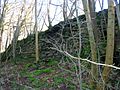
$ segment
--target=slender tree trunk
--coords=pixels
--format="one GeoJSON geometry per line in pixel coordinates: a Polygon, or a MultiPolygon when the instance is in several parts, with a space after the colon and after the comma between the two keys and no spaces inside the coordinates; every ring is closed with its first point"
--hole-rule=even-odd
{"type": "Polygon", "coordinates": [[[16,28],[15,29],[15,32],[14,33],[12,42],[13,48],[13,59],[15,59],[16,53],[15,55],[16,51],[16,46],[19,34],[20,31],[19,20],[17,26],[12,29],[16,28]]]}
{"type": "Polygon", "coordinates": [[[50,23],[52,23],[50,17],[50,6],[51,0],[49,0],[49,3],[47,7],[48,19],[49,26],[48,26],[50,30],[52,28],[52,24],[50,23]]]}
{"type": "MultiPolygon", "coordinates": [[[[107,35],[107,40],[106,55],[105,64],[109,64],[112,65],[113,64],[113,60],[114,46],[114,23],[115,17],[114,4],[113,0],[108,0],[108,20],[107,35]]],[[[103,74],[103,78],[104,82],[107,82],[107,80],[109,76],[109,74],[111,70],[111,68],[105,67],[104,66],[103,74]]]]}
{"type": "Polygon", "coordinates": [[[63,2],[63,16],[65,22],[67,19],[67,10],[68,2],[69,1],[65,0],[63,2]]]}
{"type": "MultiPolygon", "coordinates": [[[[117,14],[118,24],[119,25],[119,30],[120,30],[120,4],[119,5],[117,0],[115,0],[115,3],[116,3],[116,14],[117,14]]],[[[119,2],[120,3],[120,2],[119,2]]]]}
{"type": "MultiPolygon", "coordinates": [[[[115,30],[114,32],[114,27],[115,23],[114,25],[115,17],[114,4],[113,0],[108,0],[108,19],[107,34],[107,40],[106,53],[105,64],[113,65],[111,64],[113,64],[113,60],[114,48],[114,34],[115,30]]],[[[109,75],[111,70],[112,69],[108,67],[104,67],[102,74],[103,80],[104,81],[103,85],[97,87],[97,90],[104,90],[105,88],[105,86],[108,80],[109,75]]]]}
{"type": "Polygon", "coordinates": [[[36,56],[36,63],[38,63],[39,59],[39,54],[38,41],[38,36],[37,23],[37,0],[35,0],[35,42],[36,50],[35,48],[36,56]]]}
{"type": "MultiPolygon", "coordinates": [[[[78,56],[80,59],[81,51],[82,47],[81,49],[82,43],[80,42],[82,42],[81,38],[82,40],[81,31],[80,22],[78,16],[78,11],[77,4],[77,0],[75,0],[75,4],[76,16],[77,23],[79,32],[79,47],[78,56]]],[[[79,80],[79,89],[82,90],[82,75],[81,70],[82,72],[81,67],[81,62],[82,61],[78,60],[78,63],[79,67],[78,65],[79,69],[79,78],[78,76],[79,80]]]]}
{"type": "MultiPolygon", "coordinates": [[[[21,23],[20,20],[21,20],[24,6],[24,4],[21,9],[20,13],[18,17],[17,25],[14,27],[13,26],[13,30],[15,27],[15,32],[14,33],[12,42],[13,48],[13,59],[15,59],[16,55],[16,49],[17,41],[19,36],[20,30],[23,25],[24,19],[23,19],[21,23]]],[[[16,64],[16,61],[15,62],[16,64]]]]}
{"type": "MultiPolygon", "coordinates": [[[[119,53],[119,55],[120,55],[120,51],[119,50],[120,50],[120,4],[119,4],[120,3],[120,0],[119,0],[119,3],[118,3],[118,0],[115,0],[115,4],[116,4],[116,14],[117,14],[117,21],[118,21],[119,30],[115,31],[115,46],[114,45],[115,49],[114,49],[115,51],[114,51],[115,53],[114,54],[119,53]]],[[[115,58],[116,56],[118,57],[120,57],[120,56],[117,56],[118,54],[117,55],[115,55],[115,58]]]]}
{"type": "Polygon", "coordinates": [[[97,46],[100,38],[99,34],[100,36],[100,34],[97,28],[96,16],[95,9],[95,1],[93,0],[88,0],[89,2],[89,6],[91,18],[93,30],[95,38],[95,39],[97,46]]]}
{"type": "Polygon", "coordinates": [[[2,17],[1,12],[1,0],[0,1],[0,62],[1,60],[1,48],[2,36],[1,34],[2,28],[1,15],[2,17]]]}
{"type": "MultiPolygon", "coordinates": [[[[91,51],[92,60],[93,62],[97,62],[97,52],[95,40],[93,30],[92,22],[90,13],[89,4],[88,0],[82,0],[83,5],[86,18],[88,30],[89,35],[89,39],[90,43],[91,51]]],[[[93,80],[91,77],[91,82],[92,86],[96,87],[94,86],[96,86],[95,80],[94,82],[95,79],[96,80],[97,80],[98,76],[98,66],[97,65],[93,65],[92,63],[91,68],[92,76],[95,76],[93,77],[94,79],[94,80],[93,80]]]]}
{"type": "Polygon", "coordinates": [[[3,28],[4,28],[3,25],[4,18],[5,14],[5,10],[7,2],[7,0],[4,0],[4,5],[2,9],[1,6],[2,8],[1,4],[1,0],[0,1],[0,61],[1,59],[1,54],[2,46],[1,48],[2,44],[2,40],[3,28]]]}

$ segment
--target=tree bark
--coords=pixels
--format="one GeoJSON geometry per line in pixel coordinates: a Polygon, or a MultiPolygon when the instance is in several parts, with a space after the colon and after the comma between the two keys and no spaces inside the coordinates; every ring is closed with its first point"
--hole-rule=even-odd
{"type": "Polygon", "coordinates": [[[99,34],[100,36],[100,34],[97,28],[96,16],[95,9],[95,1],[93,0],[88,0],[89,4],[90,14],[92,23],[93,31],[95,38],[96,44],[98,45],[100,37],[99,34]]]}
{"type": "MultiPolygon", "coordinates": [[[[89,4],[88,0],[82,0],[83,5],[86,18],[88,31],[89,35],[89,38],[91,50],[92,61],[95,62],[97,62],[97,52],[95,40],[93,30],[92,21],[90,13],[89,4]]],[[[95,88],[96,84],[95,82],[94,80],[95,80],[97,80],[98,76],[98,66],[97,65],[93,65],[92,63],[91,68],[92,75],[94,75],[94,79],[93,81],[93,79],[91,79],[91,83],[93,87],[94,86],[95,88]]]]}
{"type": "Polygon", "coordinates": [[[50,6],[51,0],[49,0],[49,5],[48,3],[47,8],[48,20],[49,26],[48,26],[50,30],[52,27],[52,22],[50,18],[50,6]]]}
{"type": "Polygon", "coordinates": [[[38,63],[39,59],[39,54],[38,41],[38,36],[37,23],[37,0],[35,0],[35,42],[36,50],[35,48],[36,56],[36,63],[38,63]]]}
{"type": "MultiPolygon", "coordinates": [[[[106,55],[105,64],[111,64],[112,65],[113,64],[113,60],[114,46],[114,25],[115,15],[114,8],[114,4],[113,0],[108,0],[108,20],[107,35],[107,40],[106,55]]],[[[107,81],[109,74],[109,73],[111,69],[107,67],[104,67],[103,74],[103,78],[105,82],[107,81]]]]}
{"type": "Polygon", "coordinates": [[[0,63],[1,61],[1,47],[2,37],[1,32],[2,28],[1,15],[1,0],[0,1],[0,63]]]}
{"type": "MultiPolygon", "coordinates": [[[[106,53],[105,64],[113,65],[111,64],[113,64],[113,60],[114,48],[114,22],[115,24],[114,20],[115,22],[115,17],[114,4],[113,0],[108,0],[108,19],[107,34],[107,40],[106,53]]],[[[107,83],[108,79],[111,69],[112,68],[106,67],[104,67],[102,74],[102,75],[104,82],[102,86],[101,87],[100,85],[98,90],[102,90],[105,89],[105,84],[107,83]]]]}
{"type": "MultiPolygon", "coordinates": [[[[116,14],[117,14],[117,19],[118,19],[118,26],[119,26],[119,30],[120,30],[120,4],[119,5],[117,0],[115,0],[115,3],[116,3],[116,14]]],[[[119,2],[120,3],[120,2],[119,2]]]]}
{"type": "Polygon", "coordinates": [[[69,1],[65,0],[63,2],[63,16],[65,22],[67,19],[67,8],[68,2],[69,1]]]}

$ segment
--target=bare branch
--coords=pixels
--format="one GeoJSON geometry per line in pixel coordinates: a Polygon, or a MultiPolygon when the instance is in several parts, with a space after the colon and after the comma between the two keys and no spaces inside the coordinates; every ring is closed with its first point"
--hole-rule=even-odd
{"type": "Polygon", "coordinates": [[[74,59],[79,60],[85,61],[95,65],[104,66],[116,69],[120,70],[120,67],[119,67],[112,65],[99,63],[91,61],[92,60],[85,59],[78,57],[73,56],[67,52],[65,51],[64,51],[51,47],[51,49],[56,50],[61,53],[64,54],[64,55],[74,59]]]}

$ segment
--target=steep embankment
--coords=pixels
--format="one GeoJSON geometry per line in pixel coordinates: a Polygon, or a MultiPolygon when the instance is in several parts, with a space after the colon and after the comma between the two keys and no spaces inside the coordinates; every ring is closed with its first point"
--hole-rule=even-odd
{"type": "MultiPolygon", "coordinates": [[[[53,47],[60,50],[65,50],[69,52],[69,53],[73,55],[77,55],[77,54],[79,50],[79,32],[77,24],[76,17],[65,22],[61,22],[44,32],[39,33],[39,46],[40,56],[41,60],[45,60],[51,58],[55,58],[59,59],[61,58],[61,54],[57,51],[50,48],[53,47]]],[[[100,55],[103,56],[105,55],[106,36],[107,18],[107,10],[102,10],[104,11],[101,11],[96,14],[97,28],[101,35],[100,36],[99,48],[100,50],[100,55]]],[[[31,57],[35,58],[35,36],[33,35],[31,35],[27,37],[27,38],[20,41],[18,41],[17,46],[16,52],[16,56],[18,55],[22,55],[26,57],[28,56],[31,57]]],[[[84,14],[83,16],[82,14],[80,17],[79,15],[79,19],[81,23],[82,39],[82,52],[81,57],[84,57],[89,56],[90,50],[89,44],[89,40],[88,36],[86,23],[84,14]]],[[[115,29],[116,34],[115,41],[115,58],[118,59],[120,58],[120,51],[118,50],[120,39],[118,38],[120,33],[118,30],[117,19],[116,20],[115,29]]],[[[12,45],[10,45],[6,51],[2,54],[2,60],[4,60],[12,58],[12,45]]]]}
{"type": "MultiPolygon", "coordinates": [[[[78,82],[78,78],[76,75],[76,68],[79,66],[75,66],[73,62],[60,53],[55,50],[51,49],[51,47],[53,47],[60,50],[65,50],[69,52],[71,54],[75,56],[78,54],[79,48],[79,32],[78,27],[76,22],[76,18],[69,20],[66,22],[61,22],[54,26],[50,29],[44,32],[39,33],[39,42],[40,60],[42,60],[49,61],[48,63],[40,61],[40,63],[38,64],[32,64],[35,60],[35,36],[34,34],[27,37],[27,38],[17,42],[16,54],[16,58],[14,59],[18,62],[17,63],[13,63],[12,52],[12,45],[9,46],[3,54],[2,52],[2,59],[3,61],[8,60],[8,62],[3,62],[0,66],[0,90],[52,90],[78,90],[79,86],[78,82]]],[[[96,16],[98,32],[99,31],[101,33],[100,38],[99,44],[100,56],[104,56],[105,54],[106,39],[107,15],[107,10],[103,10],[105,11],[99,12],[97,14],[97,18],[96,16]]],[[[84,15],[83,15],[79,17],[79,18],[81,22],[82,40],[82,48],[81,57],[88,57],[90,53],[89,40],[88,35],[87,28],[84,15]]],[[[83,69],[82,74],[82,86],[83,90],[95,90],[91,88],[89,64],[85,62],[82,62],[83,69]]],[[[112,70],[109,79],[108,89],[119,90],[120,86],[120,74],[118,70],[112,70]]],[[[118,63],[120,55],[120,52],[118,48],[120,45],[120,40],[118,30],[117,22],[116,20],[115,29],[116,34],[115,43],[116,43],[115,56],[116,62],[118,63]]]]}

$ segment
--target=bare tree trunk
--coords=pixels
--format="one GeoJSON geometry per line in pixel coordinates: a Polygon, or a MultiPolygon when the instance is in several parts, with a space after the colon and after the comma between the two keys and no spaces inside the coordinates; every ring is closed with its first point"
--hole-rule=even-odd
{"type": "Polygon", "coordinates": [[[53,26],[52,25],[51,22],[52,24],[50,17],[50,6],[51,0],[49,0],[49,3],[47,7],[48,19],[49,27],[48,25],[49,29],[53,26]]]}
{"type": "Polygon", "coordinates": [[[22,9],[20,16],[18,18],[17,25],[12,28],[14,29],[15,27],[15,29],[12,42],[13,48],[13,59],[15,59],[16,53],[16,49],[17,41],[19,36],[20,30],[23,25],[24,20],[22,20],[21,24],[20,22],[20,18],[21,20],[23,10],[22,9]]]}
{"type": "MultiPolygon", "coordinates": [[[[114,53],[115,52],[114,54],[119,53],[120,55],[120,50],[119,52],[120,48],[120,0],[119,0],[119,4],[117,0],[114,0],[116,5],[116,10],[117,18],[119,29],[115,31],[115,46],[113,47],[115,47],[114,51],[115,49],[114,53]]],[[[118,57],[120,56],[114,55],[118,57]]]]}
{"type": "Polygon", "coordinates": [[[0,1],[0,63],[1,61],[1,47],[2,37],[1,33],[2,27],[1,16],[2,16],[1,13],[1,0],[0,1]]]}
{"type": "Polygon", "coordinates": [[[91,18],[93,30],[95,38],[95,39],[97,46],[100,38],[99,34],[100,36],[100,34],[97,28],[96,16],[95,9],[95,1],[93,0],[88,0],[89,2],[89,6],[91,18]]]}
{"type": "MultiPolygon", "coordinates": [[[[77,0],[75,0],[75,4],[76,16],[77,22],[79,33],[79,47],[78,56],[80,59],[81,51],[82,47],[81,49],[82,44],[82,40],[81,37],[82,39],[81,33],[80,20],[79,22],[78,13],[77,4],[77,0]]],[[[78,63],[79,67],[78,65],[79,69],[79,78],[78,76],[79,80],[79,89],[82,90],[82,78],[81,67],[81,63],[79,59],[78,61],[78,63]]]]}
{"type": "MultiPolygon", "coordinates": [[[[106,53],[105,64],[113,65],[111,64],[113,64],[113,60],[114,48],[114,29],[115,21],[114,23],[115,19],[115,15],[114,4],[113,0],[108,0],[108,19],[107,34],[107,40],[106,53]]],[[[102,85],[97,86],[97,90],[104,90],[105,88],[106,82],[107,84],[108,78],[111,70],[112,69],[108,67],[104,67],[103,70],[102,74],[103,80],[104,81],[102,85]]]]}
{"type": "MultiPolygon", "coordinates": [[[[88,33],[89,33],[90,48],[91,47],[91,56],[92,56],[92,60],[93,62],[97,62],[97,49],[96,49],[96,43],[95,43],[94,33],[93,33],[93,30],[94,30],[92,25],[92,20],[90,15],[89,3],[88,0],[82,0],[83,6],[84,7],[84,12],[85,12],[86,20],[87,21],[88,33]]],[[[93,79],[91,79],[91,84],[92,84],[92,86],[96,86],[96,84],[94,80],[97,80],[98,77],[98,66],[97,65],[93,65],[93,64],[91,65],[91,72],[92,72],[92,76],[94,76],[94,78],[93,79]],[[93,80],[93,79],[95,79],[93,80]]]]}
{"type": "Polygon", "coordinates": [[[1,6],[2,8],[1,4],[1,0],[0,1],[0,62],[1,60],[1,51],[2,47],[1,49],[2,44],[2,40],[3,28],[4,28],[3,25],[4,18],[5,14],[5,10],[7,2],[7,0],[4,0],[4,5],[2,10],[1,6]]]}
{"type": "MultiPolygon", "coordinates": [[[[114,4],[113,0],[108,0],[108,20],[107,35],[107,40],[106,55],[105,64],[109,64],[112,65],[113,64],[113,60],[114,46],[114,23],[115,17],[114,4]]],[[[103,73],[102,76],[103,74],[103,79],[105,83],[107,82],[111,69],[112,68],[104,67],[103,73]]]]}
{"type": "Polygon", "coordinates": [[[36,56],[36,63],[38,63],[39,59],[39,54],[38,41],[38,36],[37,23],[37,0],[35,0],[35,42],[36,50],[35,48],[36,56]]]}
{"type": "Polygon", "coordinates": [[[19,35],[21,27],[22,27],[25,20],[24,18],[21,23],[20,20],[21,20],[24,6],[24,4],[21,9],[20,13],[18,17],[17,25],[14,27],[13,26],[13,30],[15,27],[15,29],[12,42],[13,48],[13,59],[15,59],[16,53],[16,48],[17,42],[19,35]]]}
{"type": "Polygon", "coordinates": [[[63,16],[65,22],[67,19],[67,10],[68,2],[69,1],[65,0],[63,2],[63,16]]]}
{"type": "Polygon", "coordinates": [[[20,30],[19,22],[18,20],[18,25],[15,27],[12,28],[14,29],[15,28],[14,36],[13,37],[12,43],[13,49],[13,59],[15,59],[16,53],[15,55],[16,51],[16,46],[19,34],[20,30]]]}
{"type": "Polygon", "coordinates": [[[5,50],[6,50],[8,45],[10,44],[11,40],[11,29],[10,24],[11,24],[14,13],[14,11],[10,17],[9,23],[8,27],[9,25],[7,33],[7,38],[5,46],[5,50]]]}
{"type": "MultiPolygon", "coordinates": [[[[117,0],[115,0],[116,6],[116,12],[118,21],[119,29],[120,31],[120,4],[118,4],[117,0]]],[[[119,1],[119,3],[120,3],[120,2],[119,1]]]]}

